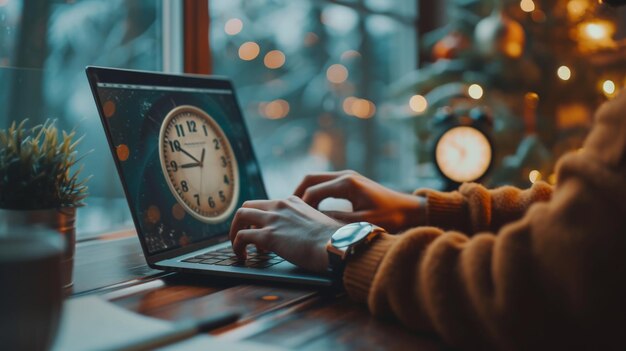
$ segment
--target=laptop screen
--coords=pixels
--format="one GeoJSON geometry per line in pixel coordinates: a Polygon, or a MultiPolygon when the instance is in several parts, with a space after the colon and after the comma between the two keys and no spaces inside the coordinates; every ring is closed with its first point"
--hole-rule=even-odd
{"type": "Polygon", "coordinates": [[[192,77],[195,83],[188,86],[179,82],[186,77],[178,77],[178,84],[142,84],[138,82],[108,81],[102,79],[94,84],[101,114],[139,234],[149,255],[179,248],[211,239],[225,239],[237,208],[248,199],[266,198],[261,176],[239,108],[230,84],[222,80],[205,79],[207,84],[197,84],[202,78],[192,77]],[[211,81],[221,82],[212,86],[211,81]]]}

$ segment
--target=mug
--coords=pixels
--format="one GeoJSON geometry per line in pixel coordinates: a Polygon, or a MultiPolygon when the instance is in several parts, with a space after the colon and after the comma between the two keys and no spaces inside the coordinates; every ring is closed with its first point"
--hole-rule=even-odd
{"type": "Polygon", "coordinates": [[[57,331],[63,297],[63,284],[62,261],[65,247],[63,238],[56,232],[45,228],[26,227],[0,231],[0,345],[8,350],[46,350],[51,346],[57,331]]]}

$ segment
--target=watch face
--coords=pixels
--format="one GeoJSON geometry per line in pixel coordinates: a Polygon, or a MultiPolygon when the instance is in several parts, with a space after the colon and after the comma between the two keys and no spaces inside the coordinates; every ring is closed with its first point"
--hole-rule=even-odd
{"type": "Polygon", "coordinates": [[[232,214],[237,203],[239,192],[239,177],[236,159],[229,141],[220,127],[207,113],[193,106],[186,105],[176,107],[167,114],[161,127],[159,138],[160,145],[159,152],[162,170],[169,186],[175,198],[190,215],[204,222],[211,223],[220,222],[232,214]]]}
{"type": "Polygon", "coordinates": [[[446,177],[454,181],[459,183],[478,180],[487,172],[492,158],[492,148],[490,143],[486,136],[480,131],[474,128],[465,126],[459,126],[446,131],[438,141],[436,145],[435,154],[435,158],[437,166],[446,177]]]}
{"type": "Polygon", "coordinates": [[[344,248],[361,241],[371,233],[374,227],[369,223],[365,222],[359,222],[357,223],[352,223],[344,226],[337,230],[332,236],[331,241],[332,245],[336,248],[344,248]]]}

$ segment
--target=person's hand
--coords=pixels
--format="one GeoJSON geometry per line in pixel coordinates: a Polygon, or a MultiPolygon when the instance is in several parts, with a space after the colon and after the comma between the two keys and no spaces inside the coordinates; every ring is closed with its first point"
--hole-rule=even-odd
{"type": "Polygon", "coordinates": [[[352,203],[354,212],[332,211],[323,212],[329,216],[344,223],[349,223],[361,221],[366,221],[384,228],[390,232],[395,232],[422,224],[425,216],[425,200],[417,196],[402,193],[391,190],[353,171],[343,171],[314,174],[306,176],[296,190],[294,194],[302,199],[312,207],[317,208],[320,202],[329,197],[346,199],[352,203]]]}
{"type": "Polygon", "coordinates": [[[272,251],[294,264],[311,271],[324,272],[328,267],[328,257],[325,246],[332,234],[343,225],[309,206],[299,198],[292,196],[287,199],[278,201],[266,200],[246,201],[236,213],[231,226],[230,237],[235,254],[242,259],[246,259],[246,246],[252,244],[261,250],[272,251]]]}

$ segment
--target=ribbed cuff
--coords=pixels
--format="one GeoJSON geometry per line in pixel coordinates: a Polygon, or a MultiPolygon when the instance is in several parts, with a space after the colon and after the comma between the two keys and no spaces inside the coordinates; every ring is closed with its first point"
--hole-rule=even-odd
{"type": "Polygon", "coordinates": [[[447,229],[464,230],[467,228],[467,206],[463,195],[459,192],[441,192],[425,189],[415,191],[415,195],[422,196],[427,199],[426,212],[426,225],[447,229]]]}
{"type": "Polygon", "coordinates": [[[381,234],[366,251],[360,253],[349,260],[346,266],[343,279],[345,288],[349,295],[357,302],[366,302],[368,298],[369,292],[375,275],[378,269],[380,263],[390,247],[397,239],[395,236],[387,234],[381,234]]]}

